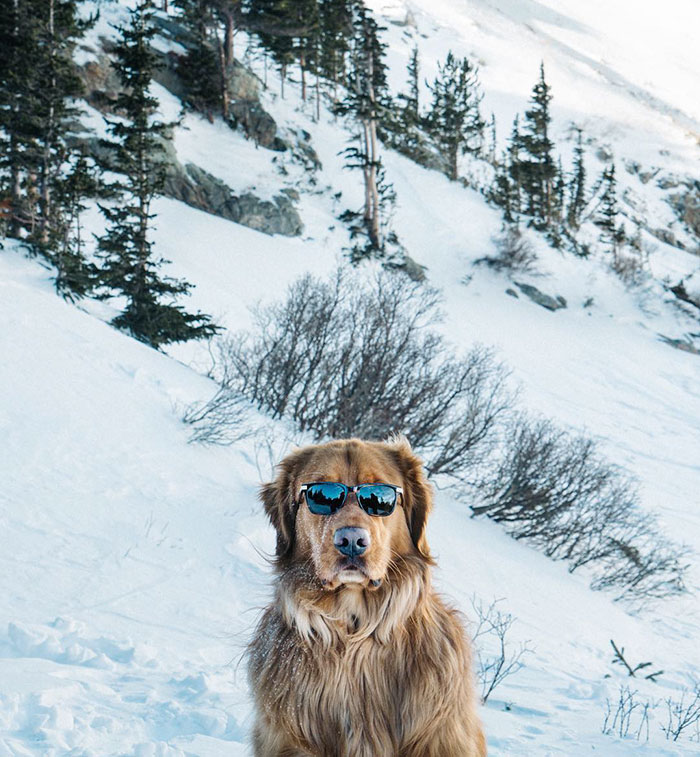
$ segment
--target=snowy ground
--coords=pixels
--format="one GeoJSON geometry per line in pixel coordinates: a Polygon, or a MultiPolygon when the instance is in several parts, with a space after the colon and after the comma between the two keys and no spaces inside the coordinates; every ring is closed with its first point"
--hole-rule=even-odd
{"type": "MultiPolygon", "coordinates": [[[[267,601],[273,536],[256,503],[256,487],[295,439],[285,428],[257,418],[257,435],[226,450],[191,446],[180,418],[183,405],[212,394],[213,384],[198,372],[207,360],[203,346],[185,345],[164,356],[111,329],[106,304],[69,305],[53,294],[49,271],[8,243],[0,253],[0,392],[0,562],[0,757],[7,755],[247,755],[251,708],[240,658],[259,610],[267,601]]],[[[540,246],[540,276],[531,280],[544,291],[565,296],[570,307],[555,314],[504,294],[509,282],[471,264],[491,249],[500,218],[478,195],[395,155],[384,156],[400,202],[395,222],[403,242],[444,296],[444,332],[461,349],[477,341],[495,346],[520,385],[525,406],[601,438],[610,457],[640,477],[644,507],[658,514],[667,533],[700,552],[700,358],[663,345],[658,334],[678,337],[698,327],[666,300],[657,279],[692,271],[699,259],[660,243],[649,261],[656,278],[628,292],[600,260],[580,261],[540,246]]],[[[505,536],[493,523],[470,520],[466,506],[441,491],[430,530],[441,590],[469,615],[471,596],[500,603],[517,618],[511,641],[531,646],[525,668],[497,689],[484,710],[491,755],[679,755],[700,753],[699,741],[666,742],[662,732],[663,704],[652,713],[649,743],[601,734],[606,699],[630,682],[611,661],[610,638],[624,646],[633,661],[650,660],[665,672],[656,684],[633,681],[641,697],[659,702],[700,677],[700,608],[695,595],[633,613],[588,589],[586,579],[505,536]]],[[[559,128],[582,113],[595,136],[626,156],[670,172],[688,169],[692,155],[689,129],[698,130],[689,77],[698,71],[689,36],[696,5],[678,0],[663,6],[618,2],[614,14],[602,3],[422,2],[372,4],[386,16],[396,88],[404,82],[403,65],[415,39],[426,46],[425,76],[448,48],[480,57],[489,107],[506,133],[513,113],[523,108],[542,56],[552,75],[559,128]],[[638,53],[652,36],[663,68],[638,53]],[[409,9],[418,28],[394,25],[409,9]]],[[[326,115],[318,125],[290,87],[285,102],[269,93],[265,104],[280,124],[309,131],[323,164],[315,185],[292,158],[275,156],[221,126],[189,115],[175,139],[177,153],[228,182],[233,189],[273,195],[285,184],[302,190],[299,208],[306,230],[299,239],[266,236],[165,199],[157,202],[157,250],[173,262],[171,270],[197,285],[190,301],[229,328],[246,327],[249,305],[281,296],[289,282],[305,271],[329,272],[341,258],[348,235],[335,216],[360,202],[359,179],[341,168],[346,133],[326,115]]],[[[652,190],[627,176],[663,224],[666,210],[652,190]]],[[[178,102],[159,87],[165,113],[177,112],[178,102]]],[[[700,562],[692,557],[691,582],[700,586],[700,562]]],[[[93,230],[102,222],[94,212],[86,220],[93,230]]]]}

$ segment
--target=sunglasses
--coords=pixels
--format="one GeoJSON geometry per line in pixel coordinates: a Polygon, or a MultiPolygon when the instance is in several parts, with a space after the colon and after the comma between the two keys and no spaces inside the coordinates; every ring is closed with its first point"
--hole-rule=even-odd
{"type": "Polygon", "coordinates": [[[342,508],[346,501],[349,492],[355,493],[359,505],[365,512],[371,516],[385,517],[391,515],[396,505],[398,494],[403,495],[403,488],[388,484],[362,484],[354,486],[347,486],[341,483],[329,482],[318,482],[301,485],[300,495],[305,494],[307,504],[311,512],[318,515],[330,515],[342,508]]]}

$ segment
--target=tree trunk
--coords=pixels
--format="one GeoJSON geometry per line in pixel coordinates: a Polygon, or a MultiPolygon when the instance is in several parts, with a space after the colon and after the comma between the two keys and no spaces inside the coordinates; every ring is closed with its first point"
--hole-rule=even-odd
{"type": "Polygon", "coordinates": [[[49,0],[48,5],[49,18],[48,23],[48,35],[50,47],[51,71],[50,78],[47,84],[48,88],[49,108],[43,136],[42,160],[41,164],[39,185],[40,199],[39,240],[42,245],[46,245],[49,240],[49,228],[51,212],[50,162],[51,158],[51,147],[54,139],[55,117],[56,79],[54,60],[55,56],[54,21],[54,12],[55,4],[54,0],[49,0]]]}
{"type": "Polygon", "coordinates": [[[233,13],[228,9],[225,13],[225,25],[224,40],[225,62],[227,67],[232,65],[234,60],[234,36],[235,30],[233,13]]]}
{"type": "Polygon", "coordinates": [[[377,169],[378,163],[377,148],[376,125],[376,119],[372,118],[369,123],[370,147],[369,187],[371,207],[371,217],[370,238],[375,249],[380,250],[382,245],[380,222],[379,193],[377,183],[377,169]]]}
{"type": "Polygon", "coordinates": [[[382,245],[380,222],[379,193],[377,183],[378,151],[376,129],[377,118],[375,105],[376,103],[373,85],[373,57],[370,53],[368,61],[368,92],[370,101],[372,105],[368,124],[369,140],[368,158],[369,162],[369,174],[368,188],[370,204],[370,224],[368,229],[371,243],[375,249],[380,250],[382,245]]]}
{"type": "Polygon", "coordinates": [[[221,98],[222,116],[226,121],[229,117],[230,101],[228,89],[228,80],[225,48],[217,31],[215,35],[217,44],[220,73],[220,80],[221,98]]]}

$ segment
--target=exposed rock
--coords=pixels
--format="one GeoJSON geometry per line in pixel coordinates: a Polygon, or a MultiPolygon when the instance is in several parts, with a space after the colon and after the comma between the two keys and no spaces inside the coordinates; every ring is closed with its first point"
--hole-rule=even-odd
{"type": "Polygon", "coordinates": [[[700,295],[695,295],[695,296],[687,291],[686,285],[684,281],[680,281],[677,285],[667,288],[671,293],[680,300],[700,309],[700,295]]]}
{"type": "Polygon", "coordinates": [[[236,196],[226,184],[194,164],[188,163],[184,168],[178,163],[169,163],[164,194],[196,208],[268,234],[278,234],[286,236],[296,236],[302,233],[303,223],[290,198],[285,193],[274,197],[272,201],[262,200],[249,192],[236,196]]]}
{"type": "Polygon", "coordinates": [[[682,351],[697,355],[700,355],[700,351],[690,339],[679,339],[667,337],[660,333],[660,339],[666,344],[682,351]]]}
{"type": "Polygon", "coordinates": [[[431,170],[435,170],[448,175],[451,169],[448,160],[433,146],[429,142],[422,134],[416,133],[411,143],[408,144],[400,139],[393,138],[392,135],[380,135],[382,139],[386,139],[387,143],[398,152],[406,156],[419,165],[431,170]]]}
{"type": "MultiPolygon", "coordinates": [[[[247,136],[263,147],[283,152],[289,146],[279,137],[277,124],[270,114],[265,111],[260,102],[261,83],[257,76],[239,62],[235,61],[227,68],[227,85],[230,104],[231,126],[240,126],[247,136]]],[[[111,40],[101,39],[103,49],[96,58],[78,69],[86,91],[86,100],[102,112],[113,112],[114,102],[121,89],[120,81],[111,63],[109,53],[114,46],[111,40]]],[[[166,53],[158,52],[160,66],[154,73],[154,80],[163,86],[180,99],[187,102],[188,90],[178,73],[178,67],[181,56],[171,51],[166,53]]],[[[191,45],[193,40],[184,27],[171,19],[158,15],[156,22],[162,35],[180,44],[186,49],[191,45]]]]}
{"type": "Polygon", "coordinates": [[[515,284],[520,290],[524,294],[535,303],[549,310],[553,311],[567,307],[567,301],[560,295],[553,297],[542,292],[533,285],[522,283],[516,281],[515,284]]]}
{"type": "Polygon", "coordinates": [[[656,183],[658,187],[664,190],[675,188],[681,185],[682,181],[677,175],[673,174],[663,174],[658,178],[656,183]]]}
{"type": "Polygon", "coordinates": [[[282,151],[287,148],[282,141],[277,141],[277,125],[275,121],[262,107],[258,102],[249,100],[234,100],[230,106],[230,113],[236,125],[240,125],[247,136],[252,139],[260,146],[282,151]]]}
{"type": "Polygon", "coordinates": [[[684,249],[684,245],[680,241],[676,239],[675,234],[670,229],[661,227],[656,229],[648,228],[649,233],[662,242],[669,245],[680,249],[684,249]]]}
{"type": "MultiPolygon", "coordinates": [[[[171,141],[163,141],[166,177],[163,194],[198,209],[268,234],[278,234],[286,236],[297,236],[303,232],[303,224],[291,198],[299,196],[293,188],[275,197],[271,201],[262,200],[249,192],[236,196],[225,183],[192,163],[183,166],[178,160],[171,141]]],[[[119,171],[113,149],[96,137],[75,140],[83,145],[91,156],[106,168],[119,171]]]]}
{"type": "Polygon", "coordinates": [[[603,162],[608,162],[612,160],[614,156],[612,151],[610,147],[606,145],[600,145],[595,154],[598,159],[603,162]]]}
{"type": "Polygon", "coordinates": [[[700,182],[696,182],[687,185],[687,191],[675,193],[668,197],[668,201],[675,211],[678,217],[699,240],[700,238],[700,182]]]}
{"type": "Polygon", "coordinates": [[[418,263],[411,257],[406,253],[401,263],[389,266],[392,269],[401,271],[407,275],[412,280],[418,282],[422,282],[426,280],[426,267],[418,263]]]}
{"type": "Polygon", "coordinates": [[[516,291],[511,288],[507,288],[505,291],[506,294],[517,299],[519,296],[516,291]]]}
{"type": "Polygon", "coordinates": [[[109,56],[104,53],[99,53],[95,60],[90,61],[78,68],[78,74],[83,84],[85,91],[85,98],[88,103],[102,112],[113,112],[113,105],[121,89],[120,81],[112,65],[109,56]]]}

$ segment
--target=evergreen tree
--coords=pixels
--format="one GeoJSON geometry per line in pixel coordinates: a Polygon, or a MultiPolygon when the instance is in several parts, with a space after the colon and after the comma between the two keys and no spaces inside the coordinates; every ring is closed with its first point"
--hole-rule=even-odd
{"type": "Polygon", "coordinates": [[[418,47],[414,46],[407,66],[408,80],[408,92],[404,94],[399,94],[399,99],[403,101],[402,120],[404,129],[409,130],[414,129],[420,122],[419,81],[420,69],[419,54],[418,47]]]}
{"type": "Polygon", "coordinates": [[[379,27],[361,2],[356,2],[353,9],[353,36],[346,98],[336,106],[336,112],[351,115],[357,124],[357,133],[353,145],[345,151],[348,167],[360,169],[363,173],[364,193],[363,225],[369,241],[369,250],[375,253],[384,251],[385,240],[382,230],[382,214],[380,186],[381,166],[377,133],[377,125],[384,112],[390,106],[386,80],[386,66],[383,60],[385,45],[379,40],[379,27]]]}
{"type": "MultiPolygon", "coordinates": [[[[520,116],[516,115],[508,145],[507,153],[503,159],[500,174],[500,189],[497,193],[496,202],[504,208],[504,217],[507,222],[518,222],[522,209],[522,193],[520,167],[520,147],[521,139],[519,121],[520,116]]],[[[497,173],[497,184],[499,180],[499,173],[497,173]]]]}
{"type": "Polygon", "coordinates": [[[449,163],[449,175],[452,180],[456,180],[458,176],[458,159],[460,154],[478,152],[481,146],[484,126],[479,109],[482,96],[479,90],[477,69],[465,58],[458,60],[450,51],[444,64],[438,66],[438,75],[430,88],[432,95],[432,104],[426,120],[427,130],[449,163]]]}
{"type": "Polygon", "coordinates": [[[214,112],[220,112],[225,119],[228,113],[223,95],[224,89],[221,74],[220,62],[213,42],[214,28],[214,16],[212,3],[208,0],[175,0],[174,5],[179,9],[181,19],[192,35],[193,41],[186,54],[178,61],[178,74],[185,86],[187,104],[195,109],[204,113],[212,120],[214,112]]]}
{"type": "Polygon", "coordinates": [[[158,275],[159,269],[166,261],[154,257],[149,233],[154,215],[151,211],[152,202],[162,189],[165,178],[163,141],[168,138],[168,125],[153,119],[159,102],[148,93],[158,57],[149,45],[156,31],[152,23],[153,5],[152,0],[139,0],[131,11],[129,26],[118,28],[120,38],[116,46],[114,66],[123,88],[115,103],[116,110],[124,119],[108,122],[118,164],[125,177],[114,187],[120,201],[111,206],[100,206],[109,225],[105,235],[98,239],[99,256],[104,260],[101,276],[103,285],[124,295],[128,299],[124,312],[114,319],[113,324],[130,332],[137,338],[155,347],[168,343],[210,336],[217,330],[207,315],[186,313],[182,307],[171,302],[178,296],[186,294],[191,287],[187,283],[158,275]],[[172,301],[163,303],[163,297],[172,301]]]}
{"type": "Polygon", "coordinates": [[[349,52],[353,33],[353,14],[352,10],[353,0],[318,0],[319,33],[318,38],[318,68],[320,73],[333,84],[333,100],[337,101],[337,85],[345,82],[346,70],[346,57],[349,52]]]}
{"type": "Polygon", "coordinates": [[[620,246],[624,243],[626,236],[623,225],[618,223],[617,182],[615,174],[615,166],[612,162],[603,172],[599,185],[600,196],[593,222],[601,229],[601,241],[606,243],[616,260],[620,246]]]}
{"type": "Polygon", "coordinates": [[[78,112],[72,101],[83,92],[72,57],[75,46],[89,24],[78,19],[78,0],[14,0],[0,6],[0,47],[3,51],[0,61],[0,176],[2,180],[2,194],[9,198],[9,234],[18,237],[23,229],[30,243],[51,258],[50,244],[62,222],[64,210],[57,202],[63,170],[70,154],[69,143],[75,131],[78,112]]]}
{"type": "Polygon", "coordinates": [[[56,236],[51,245],[53,252],[52,259],[56,269],[55,285],[58,292],[68,299],[84,297],[92,291],[98,280],[98,272],[95,265],[87,261],[83,253],[83,240],[81,218],[82,212],[87,209],[85,198],[98,196],[100,192],[100,170],[83,154],[77,154],[73,159],[73,163],[60,186],[60,191],[57,201],[65,211],[61,225],[52,231],[56,236]]]}
{"type": "Polygon", "coordinates": [[[550,88],[545,79],[544,64],[540,66],[540,77],[532,92],[531,107],[525,112],[525,120],[520,138],[517,170],[526,205],[525,211],[530,217],[535,228],[546,229],[552,223],[553,199],[553,184],[556,174],[556,165],[554,159],[554,146],[549,136],[550,121],[549,104],[552,98],[550,88]]]}
{"type": "Polygon", "coordinates": [[[504,221],[508,224],[516,223],[518,218],[514,200],[514,194],[515,188],[514,183],[510,175],[509,157],[507,152],[504,152],[501,159],[495,166],[496,170],[493,183],[488,193],[488,199],[495,204],[502,208],[504,221]]]}
{"type": "Polygon", "coordinates": [[[496,165],[497,159],[497,139],[496,118],[494,113],[492,112],[488,127],[488,145],[486,154],[486,158],[492,165],[496,165]]]}
{"type": "Polygon", "coordinates": [[[569,184],[568,195],[567,221],[571,227],[575,229],[579,227],[582,213],[585,207],[586,177],[584,158],[584,152],[582,138],[582,131],[579,127],[577,130],[577,142],[574,148],[574,160],[573,173],[569,184]]]}

